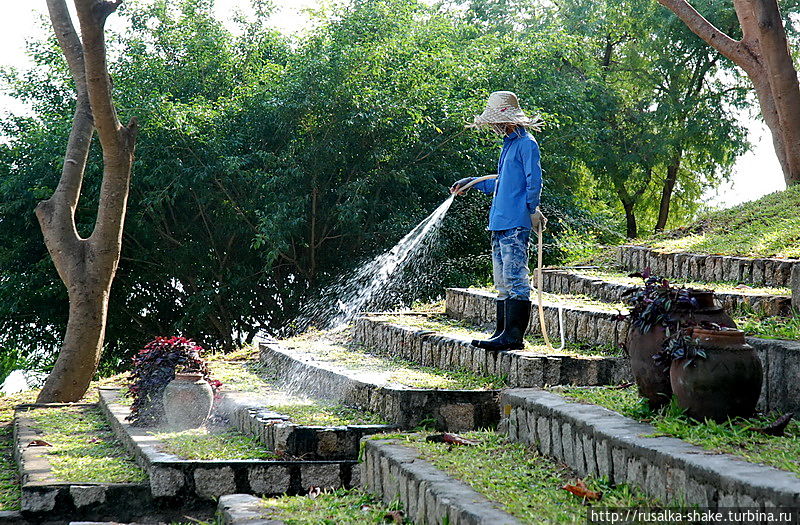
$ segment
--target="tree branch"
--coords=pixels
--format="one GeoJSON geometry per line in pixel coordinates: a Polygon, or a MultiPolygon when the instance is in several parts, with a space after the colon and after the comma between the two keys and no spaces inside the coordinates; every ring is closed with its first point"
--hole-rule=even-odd
{"type": "Polygon", "coordinates": [[[745,50],[743,42],[735,40],[713,25],[685,0],[658,0],[660,4],[669,9],[685,23],[689,29],[722,54],[747,71],[757,65],[750,54],[745,50]]]}

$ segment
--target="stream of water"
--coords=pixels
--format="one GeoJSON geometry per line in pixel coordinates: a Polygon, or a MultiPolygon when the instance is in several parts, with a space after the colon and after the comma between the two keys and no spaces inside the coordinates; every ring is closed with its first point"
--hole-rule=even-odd
{"type": "Polygon", "coordinates": [[[417,262],[440,230],[443,220],[455,197],[451,195],[435,210],[415,227],[391,249],[360,266],[351,274],[345,275],[329,286],[320,294],[322,305],[315,302],[304,308],[303,320],[307,325],[313,318],[313,324],[320,328],[327,329],[341,328],[351,322],[359,313],[371,308],[375,308],[385,302],[385,296],[412,260],[417,262]]]}

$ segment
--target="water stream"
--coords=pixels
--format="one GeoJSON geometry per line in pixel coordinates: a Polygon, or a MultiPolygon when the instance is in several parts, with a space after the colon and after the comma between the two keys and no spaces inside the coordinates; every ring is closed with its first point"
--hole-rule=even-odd
{"type": "Polygon", "coordinates": [[[300,326],[312,324],[324,329],[334,329],[344,327],[360,313],[370,308],[386,307],[386,294],[391,290],[392,285],[412,261],[418,262],[419,258],[432,243],[441,227],[444,217],[454,200],[454,196],[450,196],[435,210],[415,227],[391,249],[360,266],[352,273],[341,277],[321,292],[319,303],[314,301],[303,309],[300,326]]]}

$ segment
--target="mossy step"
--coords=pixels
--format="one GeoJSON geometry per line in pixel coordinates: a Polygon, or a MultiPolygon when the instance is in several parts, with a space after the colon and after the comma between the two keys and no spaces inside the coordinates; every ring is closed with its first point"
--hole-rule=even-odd
{"type": "MultiPolygon", "coordinates": [[[[586,295],[598,300],[617,304],[622,301],[624,296],[642,286],[642,279],[630,277],[625,273],[604,270],[576,269],[549,269],[542,272],[542,290],[555,294],[564,294],[568,296],[586,295]]],[[[765,287],[753,288],[733,282],[728,283],[688,281],[673,283],[684,287],[715,290],[716,302],[722,307],[730,311],[746,308],[770,316],[791,314],[791,290],[784,287],[765,287]]]]}
{"type": "Polygon", "coordinates": [[[428,441],[431,432],[382,436],[366,440],[362,477],[367,489],[380,495],[385,502],[399,500],[414,523],[512,523],[516,524],[567,523],[583,523],[586,517],[586,504],[583,498],[572,494],[562,488],[568,484],[575,485],[580,478],[591,492],[602,493],[601,499],[596,505],[606,507],[642,507],[659,505],[655,499],[645,497],[642,491],[632,490],[623,484],[614,487],[595,476],[581,476],[557,462],[523,445],[509,441],[503,436],[493,432],[479,431],[460,434],[473,445],[456,445],[428,441]]]}
{"type": "Polygon", "coordinates": [[[747,510],[794,506],[800,497],[800,480],[794,473],[763,465],[745,461],[729,454],[715,454],[677,438],[663,436],[654,426],[625,417],[607,408],[573,401],[562,395],[538,389],[508,389],[501,396],[504,418],[499,427],[513,440],[535,447],[539,452],[565,463],[581,475],[596,475],[606,477],[613,484],[625,483],[638,488],[669,505],[676,503],[710,509],[725,508],[747,510]]]}
{"type": "MultiPolygon", "coordinates": [[[[150,491],[155,498],[172,498],[183,501],[211,500],[227,494],[239,493],[277,495],[286,493],[297,494],[307,492],[309,486],[316,486],[325,489],[349,488],[358,484],[358,473],[355,460],[318,460],[272,459],[264,456],[257,450],[250,450],[247,454],[237,457],[206,459],[185,459],[165,449],[163,439],[151,428],[133,427],[126,419],[130,413],[129,407],[116,402],[119,395],[118,391],[111,389],[99,389],[100,406],[116,435],[141,466],[147,470],[150,483],[150,491]]],[[[257,444],[250,449],[265,449],[257,444]]]]}
{"type": "Polygon", "coordinates": [[[21,491],[21,510],[26,516],[56,520],[62,518],[78,519],[99,514],[114,515],[124,519],[139,516],[152,502],[147,484],[147,473],[137,465],[133,458],[118,440],[96,404],[30,404],[18,406],[14,418],[14,455],[19,467],[21,491]]]}
{"type": "MultiPolygon", "coordinates": [[[[630,380],[631,376],[627,360],[617,355],[602,355],[602,351],[620,353],[618,349],[608,348],[590,348],[600,355],[580,355],[574,352],[550,352],[545,346],[529,341],[524,350],[514,350],[503,352],[492,352],[470,345],[472,338],[484,338],[488,335],[446,319],[440,314],[373,314],[357,319],[353,333],[355,342],[377,353],[407,360],[422,365],[457,371],[467,370],[479,374],[489,374],[503,377],[507,386],[538,386],[562,384],[588,385],[615,384],[630,380]]],[[[568,350],[578,350],[573,346],[568,350]]]]}
{"type": "Polygon", "coordinates": [[[388,421],[402,428],[412,428],[421,424],[431,424],[441,429],[460,430],[494,426],[499,418],[496,401],[498,393],[497,388],[504,385],[501,378],[473,374],[465,371],[456,373],[431,367],[418,366],[401,360],[374,355],[353,344],[345,333],[312,332],[286,341],[281,346],[275,342],[260,343],[260,361],[275,373],[290,391],[331,399],[337,402],[378,413],[388,421]]]}

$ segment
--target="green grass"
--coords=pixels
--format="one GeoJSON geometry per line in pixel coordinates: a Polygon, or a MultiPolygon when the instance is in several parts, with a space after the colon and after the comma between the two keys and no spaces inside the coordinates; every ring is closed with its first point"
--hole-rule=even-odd
{"type": "Polygon", "coordinates": [[[425,366],[420,366],[406,360],[390,357],[384,357],[372,354],[358,345],[350,343],[347,335],[310,331],[305,334],[285,341],[286,346],[308,353],[316,362],[325,363],[367,375],[376,383],[391,384],[413,388],[430,389],[483,390],[506,387],[506,378],[502,376],[486,375],[479,375],[467,370],[454,371],[425,366]]]}
{"type": "MultiPolygon", "coordinates": [[[[276,412],[290,417],[293,422],[302,425],[340,426],[347,425],[386,424],[385,420],[375,413],[357,409],[333,402],[293,395],[282,389],[274,378],[270,377],[275,372],[263,367],[257,360],[243,359],[233,361],[225,360],[229,355],[212,359],[208,363],[213,376],[223,382],[223,388],[230,391],[258,393],[265,400],[264,407],[276,412]]],[[[241,357],[233,354],[234,358],[241,357]]]]}
{"type": "Polygon", "coordinates": [[[35,399],[35,394],[27,392],[8,396],[0,396],[0,511],[19,510],[21,494],[18,477],[18,469],[13,457],[13,443],[12,426],[15,406],[20,403],[31,402],[35,399]]]}
{"type": "Polygon", "coordinates": [[[250,459],[275,459],[279,457],[256,440],[235,431],[210,431],[204,427],[177,432],[156,432],[152,433],[162,444],[162,451],[173,454],[183,459],[190,460],[227,460],[250,459]]]}
{"type": "Polygon", "coordinates": [[[626,416],[652,424],[656,431],[655,435],[676,437],[714,452],[733,454],[749,461],[768,465],[800,475],[800,423],[795,420],[789,424],[784,437],[770,436],[752,430],[773,422],[777,415],[760,416],[748,419],[739,418],[722,423],[712,421],[698,422],[687,417],[674,403],[659,412],[652,412],[633,387],[618,389],[611,387],[572,387],[554,389],[568,397],[579,401],[603,406],[626,416]]]}
{"type": "Polygon", "coordinates": [[[688,227],[649,240],[648,244],[657,249],[667,251],[686,251],[696,253],[733,255],[760,257],[800,257],[800,184],[783,191],[770,194],[757,200],[745,203],[728,209],[710,212],[688,227]]]}
{"type": "Polygon", "coordinates": [[[372,495],[356,490],[338,490],[333,492],[325,492],[313,499],[307,496],[286,496],[274,498],[268,498],[263,500],[266,509],[266,513],[270,518],[283,520],[287,525],[353,525],[387,523],[383,518],[390,510],[400,510],[399,504],[388,505],[382,502],[372,495]]]}
{"type": "MultiPolygon", "coordinates": [[[[734,293],[746,295],[762,294],[777,295],[791,295],[791,289],[784,287],[758,287],[742,286],[738,283],[730,281],[715,282],[695,281],[675,281],[671,283],[675,286],[691,288],[710,289],[718,293],[734,293]]],[[[629,285],[642,286],[643,282],[641,278],[632,277],[628,277],[628,273],[593,270],[578,270],[571,272],[578,274],[597,278],[612,283],[629,285]]]]}
{"type": "Polygon", "coordinates": [[[737,327],[749,335],[756,337],[770,339],[795,340],[800,340],[800,311],[793,309],[790,316],[786,317],[782,316],[777,317],[768,315],[755,311],[750,307],[746,305],[742,305],[731,313],[737,327]]]}
{"type": "MultiPolygon", "coordinates": [[[[628,306],[621,302],[616,303],[604,302],[586,295],[570,294],[561,294],[543,293],[543,303],[553,305],[562,305],[566,307],[590,309],[603,312],[616,313],[622,311],[627,311],[628,306]]],[[[534,312],[538,304],[538,294],[536,290],[532,290],[531,297],[533,304],[534,312]]],[[[470,289],[487,292],[496,293],[496,289],[489,287],[471,287],[470,289]]]]}
{"type": "MultiPolygon", "coordinates": [[[[455,320],[441,313],[428,313],[424,304],[420,310],[424,315],[372,315],[373,319],[383,320],[394,324],[411,327],[423,330],[430,330],[445,335],[478,339],[486,338],[488,334],[463,321],[455,320]]],[[[587,355],[614,356],[622,356],[622,348],[612,345],[595,345],[567,343],[563,351],[551,351],[545,346],[544,341],[540,336],[526,335],[525,340],[525,351],[551,355],[555,354],[576,356],[587,355]]],[[[550,331],[557,337],[555,333],[559,327],[550,327],[550,331]]],[[[539,315],[535,310],[531,315],[539,315]]],[[[554,339],[553,344],[559,343],[554,339]]]]}
{"type": "MultiPolygon", "coordinates": [[[[399,441],[418,450],[422,458],[454,477],[466,483],[490,500],[497,502],[508,512],[526,523],[582,523],[585,519],[586,508],[581,499],[562,489],[565,483],[577,481],[575,474],[565,466],[520,444],[508,441],[501,435],[487,430],[460,434],[465,437],[479,442],[478,446],[450,446],[446,444],[426,442],[427,433],[397,435],[399,441]]],[[[604,507],[628,507],[657,505],[656,501],[625,485],[611,487],[605,479],[589,477],[584,479],[589,489],[603,492],[602,498],[596,505],[604,507]]]]}
{"type": "Polygon", "coordinates": [[[33,421],[33,426],[40,434],[40,438],[53,446],[38,449],[49,462],[52,468],[52,474],[58,480],[68,482],[92,482],[113,483],[140,482],[146,479],[146,473],[138,467],[115,436],[99,409],[84,407],[60,407],[56,408],[38,408],[29,410],[24,413],[33,421]]]}

